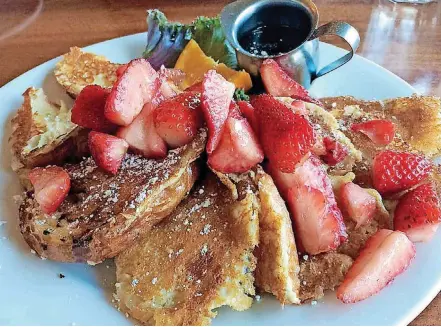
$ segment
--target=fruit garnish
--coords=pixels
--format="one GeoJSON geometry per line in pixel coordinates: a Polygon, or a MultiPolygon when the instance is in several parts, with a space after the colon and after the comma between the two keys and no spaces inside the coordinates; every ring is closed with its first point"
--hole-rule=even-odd
{"type": "Polygon", "coordinates": [[[157,90],[157,82],[158,74],[145,59],[135,59],[130,62],[125,70],[115,83],[107,99],[104,112],[107,119],[117,125],[126,126],[130,124],[142,110],[144,104],[151,101],[157,90]]]}
{"type": "Polygon", "coordinates": [[[347,273],[343,282],[337,290],[337,298],[345,303],[354,303],[365,299],[377,293],[392,281],[398,275],[406,270],[415,255],[415,248],[413,244],[403,232],[381,229],[368,239],[364,247],[347,273]]]}
{"type": "Polygon", "coordinates": [[[405,232],[411,241],[416,242],[422,242],[430,240],[441,222],[441,215],[440,202],[436,191],[432,184],[423,184],[405,194],[399,201],[394,213],[394,229],[405,232]]]}
{"type": "Polygon", "coordinates": [[[145,158],[164,158],[167,153],[167,146],[163,139],[159,135],[156,130],[154,122],[154,111],[156,107],[151,103],[146,103],[141,112],[129,126],[121,127],[117,132],[117,136],[125,140],[129,144],[129,148],[136,153],[142,154],[145,158]]]}
{"type": "Polygon", "coordinates": [[[236,104],[232,102],[228,119],[227,120],[219,143],[215,150],[208,157],[208,162],[211,167],[216,170],[223,173],[242,173],[246,172],[257,164],[263,161],[264,155],[256,137],[247,119],[241,116],[240,112],[236,104]]]}
{"type": "Polygon", "coordinates": [[[30,181],[34,188],[34,193],[35,199],[40,206],[43,212],[47,214],[51,214],[55,212],[68,194],[70,189],[70,176],[65,170],[60,167],[54,166],[49,166],[45,168],[38,167],[31,170],[29,176],[30,181]]]}
{"type": "Polygon", "coordinates": [[[298,83],[291,78],[278,64],[275,60],[271,59],[267,59],[261,64],[260,71],[263,83],[267,92],[272,95],[278,97],[289,97],[307,102],[313,103],[323,107],[322,103],[318,100],[311,97],[306,89],[298,83]]]}
{"type": "Polygon", "coordinates": [[[222,63],[219,63],[219,64],[215,66],[215,70],[220,74],[228,81],[234,84],[237,89],[241,89],[245,91],[247,91],[252,88],[252,82],[251,77],[249,73],[243,70],[237,71],[233,69],[229,68],[229,67],[222,63]]]}
{"type": "Polygon", "coordinates": [[[80,126],[101,132],[112,133],[119,127],[107,119],[104,114],[104,109],[107,98],[109,95],[110,91],[97,85],[86,85],[75,100],[71,114],[71,121],[80,126]]]}
{"type": "Polygon", "coordinates": [[[386,145],[392,142],[395,135],[395,127],[393,123],[387,120],[377,119],[359,123],[351,125],[351,130],[356,132],[360,132],[366,135],[374,144],[379,145],[386,145]]]}
{"type": "Polygon", "coordinates": [[[200,106],[201,102],[201,98],[200,93],[192,92],[184,92],[170,99],[168,99],[160,103],[156,110],[154,115],[155,127],[158,134],[167,144],[172,149],[185,145],[192,141],[197,134],[198,130],[203,124],[202,114],[200,106]]]}
{"type": "Polygon", "coordinates": [[[204,83],[201,82],[197,83],[185,89],[185,91],[192,92],[196,92],[202,94],[203,88],[203,84],[204,83]]]}
{"type": "Polygon", "coordinates": [[[345,159],[348,154],[348,149],[339,142],[332,138],[328,137],[324,137],[323,140],[324,145],[326,153],[325,154],[321,156],[322,160],[327,164],[331,166],[335,166],[336,165],[345,159]]]}
{"type": "Polygon", "coordinates": [[[369,193],[369,192],[358,185],[351,182],[345,184],[341,186],[340,191],[341,209],[346,212],[351,219],[357,223],[356,228],[362,225],[366,225],[370,223],[374,217],[376,212],[376,200],[374,196],[369,193]]]}
{"type": "Polygon", "coordinates": [[[372,169],[373,175],[373,182],[374,188],[382,194],[388,194],[406,190],[417,184],[427,177],[432,168],[432,164],[430,160],[426,159],[424,156],[406,152],[399,152],[388,150],[379,153],[375,156],[372,169]]]}
{"type": "Polygon", "coordinates": [[[181,84],[181,89],[186,89],[199,82],[203,81],[205,75],[209,70],[214,69],[217,64],[213,59],[205,55],[201,48],[199,46],[196,41],[190,40],[180,55],[176,63],[175,68],[185,72],[186,76],[184,80],[181,84]]]}
{"type": "Polygon", "coordinates": [[[287,202],[293,219],[297,240],[301,248],[309,254],[316,254],[336,249],[347,237],[342,215],[337,205],[329,177],[326,172],[319,159],[313,155],[297,166],[294,173],[288,174],[281,172],[272,166],[268,170],[273,178],[279,190],[287,202]]]}
{"type": "Polygon", "coordinates": [[[231,101],[235,90],[234,85],[228,82],[220,75],[213,70],[211,70],[204,76],[202,98],[202,108],[208,129],[208,140],[206,148],[208,154],[212,153],[216,148],[219,143],[229,111],[231,101]]]}
{"type": "Polygon", "coordinates": [[[257,119],[254,108],[253,107],[248,101],[238,101],[237,104],[242,115],[247,119],[253,130],[256,136],[260,135],[259,134],[259,128],[257,119]]]}
{"type": "Polygon", "coordinates": [[[91,131],[88,137],[88,144],[93,158],[97,166],[108,172],[112,174],[116,174],[127,151],[129,146],[127,142],[123,139],[114,136],[99,132],[91,131]]]}
{"type": "Polygon", "coordinates": [[[305,117],[295,113],[284,104],[269,95],[264,94],[252,97],[251,104],[255,109],[259,126],[260,140],[266,156],[276,168],[284,172],[293,172],[297,163],[308,153],[310,152],[314,145],[316,140],[313,127],[305,117]]]}
{"type": "Polygon", "coordinates": [[[244,71],[237,71],[229,67],[222,62],[218,64],[214,59],[206,55],[197,42],[192,39],[188,43],[177,60],[175,68],[184,72],[187,75],[181,84],[181,88],[185,89],[203,80],[205,74],[210,70],[214,69],[228,81],[234,84],[236,88],[241,88],[247,90],[252,87],[252,83],[250,75],[244,71]]]}

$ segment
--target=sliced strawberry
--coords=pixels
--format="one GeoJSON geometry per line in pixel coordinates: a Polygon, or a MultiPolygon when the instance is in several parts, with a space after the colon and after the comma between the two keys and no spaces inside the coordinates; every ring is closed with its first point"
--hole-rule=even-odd
{"type": "Polygon", "coordinates": [[[297,166],[294,173],[290,174],[278,173],[272,175],[274,178],[278,187],[288,204],[294,223],[296,232],[298,236],[299,245],[309,254],[316,254],[329,251],[337,248],[347,237],[342,215],[336,203],[330,180],[319,159],[312,155],[297,166]]]}
{"type": "Polygon", "coordinates": [[[345,159],[348,154],[348,149],[339,142],[332,138],[328,137],[324,137],[323,141],[325,149],[325,154],[321,157],[323,161],[327,164],[331,166],[335,166],[336,165],[345,159]]]}
{"type": "Polygon", "coordinates": [[[202,127],[203,123],[202,113],[200,107],[200,94],[195,92],[184,92],[170,99],[163,101],[156,109],[154,118],[156,130],[159,135],[167,144],[171,148],[176,148],[185,145],[192,141],[197,134],[199,128],[202,127]]]}
{"type": "Polygon", "coordinates": [[[343,282],[337,290],[337,298],[345,303],[354,303],[365,299],[377,293],[392,281],[398,275],[406,270],[415,255],[415,247],[405,234],[401,232],[382,229],[369,238],[359,256],[349,270],[343,282]]]}
{"type": "Polygon", "coordinates": [[[170,68],[166,68],[162,65],[159,71],[159,73],[163,76],[164,76],[167,81],[177,86],[185,79],[186,73],[179,69],[170,68]]]}
{"type": "Polygon", "coordinates": [[[275,167],[283,172],[293,172],[297,163],[308,153],[310,152],[316,142],[315,131],[307,119],[301,115],[295,113],[284,104],[269,95],[259,95],[251,98],[251,103],[255,109],[258,118],[261,143],[266,156],[272,163],[275,167]]]}
{"type": "Polygon", "coordinates": [[[441,221],[441,215],[440,202],[436,191],[431,184],[423,184],[405,194],[399,201],[394,213],[394,229],[405,232],[413,242],[417,242],[430,240],[439,224],[441,221]]]}
{"type": "Polygon", "coordinates": [[[300,100],[316,104],[320,106],[323,106],[320,101],[311,97],[306,89],[298,83],[291,78],[278,64],[275,60],[271,59],[267,59],[261,64],[260,71],[263,83],[267,92],[272,95],[278,97],[290,97],[294,99],[300,100]]]}
{"type": "Polygon", "coordinates": [[[116,73],[117,79],[119,79],[123,73],[124,73],[128,66],[128,64],[122,64],[117,68],[116,73]]]}
{"type": "Polygon", "coordinates": [[[386,150],[378,153],[374,159],[372,168],[373,176],[373,182],[374,188],[382,194],[388,194],[402,191],[408,189],[417,184],[427,177],[432,168],[432,162],[423,156],[411,153],[386,150]]]}
{"type": "Polygon", "coordinates": [[[239,109],[241,113],[248,121],[256,135],[259,135],[259,130],[258,123],[254,108],[253,107],[248,101],[238,101],[237,103],[239,107],[239,109]]]}
{"type": "Polygon", "coordinates": [[[104,109],[106,101],[110,91],[97,85],[88,85],[82,90],[75,100],[71,114],[71,121],[77,125],[97,131],[109,133],[113,133],[117,128],[118,126],[109,121],[104,114],[104,109]]]}
{"type": "Polygon", "coordinates": [[[357,223],[356,228],[362,225],[365,225],[370,223],[374,217],[376,212],[376,198],[367,191],[361,187],[351,182],[343,185],[340,189],[340,195],[342,210],[346,212],[351,219],[357,223]]]}
{"type": "Polygon", "coordinates": [[[208,155],[208,162],[211,167],[216,170],[223,173],[241,173],[246,172],[257,164],[263,161],[264,155],[256,137],[250,125],[246,119],[240,116],[237,106],[233,106],[230,115],[225,124],[225,127],[220,141],[214,152],[208,155]]]}
{"type": "MultiPolygon", "coordinates": [[[[155,81],[155,91],[151,102],[155,105],[159,105],[163,101],[167,99],[171,98],[177,95],[177,87],[169,78],[172,73],[170,71],[173,69],[168,69],[162,66],[158,72],[158,77],[155,81]]],[[[175,69],[179,72],[180,70],[175,69]]]]}
{"type": "Polygon", "coordinates": [[[202,107],[208,129],[208,135],[209,135],[206,149],[209,154],[213,152],[219,144],[226,120],[228,116],[230,104],[235,90],[235,85],[227,81],[219,74],[215,70],[210,70],[205,76],[203,81],[202,102],[202,107]]]}
{"type": "Polygon", "coordinates": [[[308,115],[308,112],[306,108],[305,102],[300,100],[293,100],[291,103],[291,107],[295,113],[306,116],[308,115]]]}
{"type": "Polygon", "coordinates": [[[356,132],[360,132],[366,135],[374,144],[379,145],[387,145],[392,142],[395,135],[395,127],[393,123],[386,120],[377,119],[351,125],[351,130],[356,132]]]}
{"type": "Polygon", "coordinates": [[[97,166],[108,172],[112,174],[116,174],[127,151],[129,145],[125,140],[114,136],[93,131],[89,133],[88,140],[88,145],[95,162],[97,166]]]}
{"type": "Polygon", "coordinates": [[[69,193],[71,183],[69,175],[65,170],[60,167],[54,166],[49,166],[45,168],[35,168],[29,172],[29,178],[34,188],[34,197],[44,213],[49,214],[54,213],[69,193]]]}
{"type": "Polygon", "coordinates": [[[121,127],[117,132],[117,136],[125,140],[129,145],[130,149],[136,153],[140,153],[147,158],[164,158],[167,153],[167,146],[163,139],[158,134],[155,128],[154,120],[154,116],[153,114],[156,107],[151,103],[146,103],[142,111],[130,125],[125,127],[121,127]]]}
{"type": "Polygon", "coordinates": [[[145,59],[135,59],[130,62],[126,69],[114,84],[106,103],[104,112],[107,119],[118,125],[126,126],[130,124],[141,111],[144,104],[151,101],[157,89],[156,81],[158,77],[157,73],[145,59]]]}

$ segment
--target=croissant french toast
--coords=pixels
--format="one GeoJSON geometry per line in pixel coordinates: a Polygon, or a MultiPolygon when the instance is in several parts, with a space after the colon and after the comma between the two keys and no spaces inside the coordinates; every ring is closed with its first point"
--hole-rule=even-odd
{"type": "Polygon", "coordinates": [[[12,129],[12,133],[9,140],[11,149],[12,159],[12,169],[19,174],[21,184],[27,188],[30,188],[27,176],[28,171],[37,166],[45,166],[51,164],[62,164],[69,158],[81,158],[87,151],[87,132],[70,121],[70,110],[62,101],[59,105],[49,102],[42,89],[29,88],[23,94],[24,102],[11,121],[12,129]]]}
{"type": "Polygon", "coordinates": [[[120,309],[145,324],[164,325],[207,325],[216,314],[213,310],[226,304],[239,311],[248,309],[252,303],[252,297],[255,293],[253,272],[256,266],[256,261],[253,251],[259,240],[258,199],[256,193],[256,186],[249,176],[244,177],[237,184],[237,199],[230,189],[224,186],[215,175],[209,173],[175,211],[142,237],[137,244],[124,251],[116,257],[117,275],[116,292],[120,309]]]}
{"type": "Polygon", "coordinates": [[[58,82],[66,91],[71,97],[75,98],[85,86],[94,84],[107,88],[112,87],[112,86],[116,80],[116,70],[121,65],[112,63],[104,57],[87,52],[83,52],[79,47],[71,47],[69,53],[64,54],[61,61],[57,62],[54,74],[58,82]]]}
{"type": "Polygon", "coordinates": [[[33,191],[29,191],[19,210],[20,228],[25,240],[40,256],[57,261],[98,263],[107,258],[111,258],[130,246],[156,223],[172,212],[191,188],[198,176],[199,170],[196,162],[204,148],[207,133],[201,132],[190,144],[169,152],[166,158],[159,160],[147,159],[129,153],[125,157],[119,171],[114,177],[98,167],[90,156],[77,164],[66,164],[64,168],[71,178],[71,191],[59,208],[54,214],[44,214],[34,197],[33,191]]]}

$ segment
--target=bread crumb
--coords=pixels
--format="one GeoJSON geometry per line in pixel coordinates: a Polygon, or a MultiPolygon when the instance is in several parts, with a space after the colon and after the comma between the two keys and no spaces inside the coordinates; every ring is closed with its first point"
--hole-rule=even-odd
{"type": "Polygon", "coordinates": [[[154,285],[157,283],[158,279],[157,277],[154,277],[151,282],[152,282],[153,286],[154,285]]]}

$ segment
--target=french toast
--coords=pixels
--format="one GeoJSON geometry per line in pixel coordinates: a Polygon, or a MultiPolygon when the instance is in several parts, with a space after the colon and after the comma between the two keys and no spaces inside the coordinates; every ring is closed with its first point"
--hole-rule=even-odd
{"type": "Polygon", "coordinates": [[[209,173],[187,198],[183,200],[173,213],[156,225],[135,245],[122,252],[116,259],[117,274],[116,293],[121,310],[143,323],[151,325],[207,325],[216,314],[213,310],[226,304],[239,311],[248,309],[252,303],[252,297],[255,293],[253,272],[256,266],[256,260],[253,251],[259,239],[258,211],[259,207],[255,184],[249,176],[236,183],[238,196],[236,200],[230,189],[222,184],[214,174],[209,173]]]}
{"type": "Polygon", "coordinates": [[[261,290],[273,294],[283,304],[300,304],[299,293],[300,283],[298,275],[300,270],[297,252],[291,220],[290,216],[285,204],[278,191],[271,177],[258,167],[256,176],[258,188],[260,204],[259,223],[259,244],[255,251],[257,259],[257,265],[255,274],[256,282],[256,286],[261,290]]]}
{"type": "Polygon", "coordinates": [[[439,97],[413,95],[409,97],[395,98],[382,101],[366,101],[347,96],[325,98],[321,100],[325,107],[339,121],[340,129],[363,154],[363,160],[353,168],[356,176],[356,182],[367,187],[372,187],[370,168],[373,158],[379,151],[387,149],[402,151],[419,152],[430,158],[438,154],[441,149],[441,102],[439,97]],[[385,119],[391,121],[395,126],[396,131],[394,140],[387,146],[377,145],[370,141],[367,136],[351,130],[350,126],[354,123],[365,121],[370,119],[385,119]]]}
{"type": "Polygon", "coordinates": [[[110,88],[116,80],[116,70],[121,65],[112,63],[103,56],[96,55],[88,52],[83,52],[79,47],[71,47],[69,53],[64,54],[61,61],[57,62],[54,74],[58,82],[66,91],[71,97],[75,98],[85,86],[94,84],[106,88],[110,88]]]}
{"type": "Polygon", "coordinates": [[[126,154],[118,173],[113,176],[98,168],[91,156],[76,164],[67,164],[63,167],[71,177],[71,191],[56,212],[50,215],[43,213],[39,205],[34,198],[33,191],[29,191],[19,209],[20,229],[26,241],[41,257],[64,262],[86,262],[94,264],[113,257],[131,245],[156,223],[173,211],[191,188],[198,176],[199,168],[196,161],[204,149],[207,133],[203,130],[192,142],[185,146],[169,152],[166,158],[159,160],[148,159],[132,154],[126,154]]]}
{"type": "Polygon", "coordinates": [[[87,132],[70,121],[70,111],[62,101],[59,105],[50,102],[42,89],[29,88],[23,93],[24,102],[11,121],[12,129],[12,133],[9,140],[12,157],[12,169],[19,175],[21,183],[25,188],[29,189],[29,184],[27,176],[27,172],[31,169],[37,166],[45,166],[51,164],[61,164],[71,157],[80,157],[87,152],[87,132]]]}

